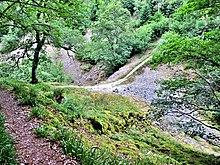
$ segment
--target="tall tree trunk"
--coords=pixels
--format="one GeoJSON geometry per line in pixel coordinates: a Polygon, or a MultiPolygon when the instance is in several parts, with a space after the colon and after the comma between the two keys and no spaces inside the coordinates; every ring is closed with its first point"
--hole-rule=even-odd
{"type": "Polygon", "coordinates": [[[39,59],[40,51],[41,51],[45,41],[45,37],[44,33],[41,40],[40,36],[40,32],[38,31],[36,31],[36,37],[37,47],[35,49],[34,53],[34,57],[32,65],[32,78],[31,83],[34,84],[38,82],[37,75],[37,69],[39,61],[39,59]]]}

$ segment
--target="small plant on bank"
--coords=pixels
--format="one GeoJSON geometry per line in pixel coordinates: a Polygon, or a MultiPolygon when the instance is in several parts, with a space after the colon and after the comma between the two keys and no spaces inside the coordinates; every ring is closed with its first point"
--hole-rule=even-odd
{"type": "MultiPolygon", "coordinates": [[[[0,164],[11,164],[9,165],[17,164],[16,160],[17,156],[16,151],[14,145],[14,141],[9,135],[6,131],[4,127],[4,117],[2,113],[0,113],[0,164]]],[[[1,106],[0,109],[1,111],[1,106]]]]}
{"type": "Polygon", "coordinates": [[[54,115],[49,111],[50,110],[45,109],[45,107],[41,105],[37,105],[39,106],[34,106],[36,107],[32,108],[30,115],[31,118],[36,117],[40,119],[45,119],[46,117],[50,117],[54,115]]]}
{"type": "Polygon", "coordinates": [[[92,65],[88,63],[89,64],[85,64],[81,66],[81,69],[86,72],[87,72],[94,66],[92,65]]]}

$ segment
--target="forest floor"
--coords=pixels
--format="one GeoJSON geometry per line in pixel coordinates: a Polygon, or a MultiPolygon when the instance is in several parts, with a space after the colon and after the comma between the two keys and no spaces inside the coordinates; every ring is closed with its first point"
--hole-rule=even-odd
{"type": "Polygon", "coordinates": [[[29,117],[30,110],[26,107],[18,106],[19,101],[14,99],[14,96],[12,92],[0,88],[0,102],[1,110],[5,115],[5,125],[10,135],[14,138],[15,142],[15,146],[18,152],[18,162],[22,165],[28,164],[35,165],[43,164],[54,165],[60,165],[69,164],[73,165],[78,164],[77,161],[72,158],[68,158],[57,144],[51,142],[45,138],[37,138],[34,132],[34,129],[39,126],[39,122],[36,118],[31,120],[29,117]]]}

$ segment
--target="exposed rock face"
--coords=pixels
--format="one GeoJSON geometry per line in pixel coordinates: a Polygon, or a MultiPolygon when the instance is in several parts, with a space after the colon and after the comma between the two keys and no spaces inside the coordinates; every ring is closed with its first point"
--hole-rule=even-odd
{"type": "Polygon", "coordinates": [[[69,52],[63,49],[57,50],[57,49],[53,47],[48,45],[46,50],[55,62],[59,62],[63,63],[64,70],[66,73],[66,74],[70,76],[73,80],[72,82],[77,85],[93,85],[98,83],[106,79],[104,69],[105,68],[101,65],[92,66],[90,70],[88,71],[84,71],[83,69],[83,65],[87,65],[84,63],[79,61],[74,57],[74,53],[69,51],[69,52]]]}

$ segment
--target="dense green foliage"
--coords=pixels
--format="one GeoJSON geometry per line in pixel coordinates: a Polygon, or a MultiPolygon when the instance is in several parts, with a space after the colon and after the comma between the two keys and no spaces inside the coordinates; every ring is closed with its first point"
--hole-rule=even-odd
{"type": "MultiPolygon", "coordinates": [[[[155,53],[152,59],[152,63],[156,64],[163,63],[184,63],[186,71],[181,72],[174,77],[173,79],[162,82],[162,89],[158,92],[159,98],[155,103],[159,116],[169,113],[174,113],[188,117],[194,122],[201,126],[205,126],[219,130],[220,102],[220,90],[219,86],[220,80],[220,55],[219,51],[220,47],[219,16],[219,9],[216,8],[220,4],[216,1],[189,1],[175,13],[175,18],[170,26],[170,32],[164,34],[156,52],[155,53]],[[196,118],[198,114],[203,116],[203,120],[196,118]],[[180,20],[180,15],[182,16],[180,20]]],[[[202,136],[202,132],[198,133],[202,136]]]]}
{"type": "MultiPolygon", "coordinates": [[[[4,117],[2,113],[0,113],[0,164],[16,164],[16,161],[15,161],[17,154],[16,156],[15,146],[14,148],[14,143],[13,139],[9,136],[5,129],[4,124],[4,117]]],[[[0,108],[1,110],[1,106],[0,108]]]]}
{"type": "MultiPolygon", "coordinates": [[[[100,5],[96,10],[96,19],[91,23],[92,39],[86,43],[82,44],[76,52],[76,57],[81,60],[92,64],[96,64],[98,63],[105,66],[106,75],[110,74],[126,63],[128,59],[132,56],[143,52],[150,47],[150,43],[162,36],[169,28],[169,19],[160,12],[159,13],[155,11],[149,15],[144,11],[144,7],[140,6],[144,4],[148,5],[148,2],[143,2],[134,1],[130,1],[114,2],[116,1],[105,3],[105,6],[100,5]],[[151,22],[146,22],[146,21],[141,14],[141,13],[151,17],[151,22]],[[131,14],[134,15],[135,19],[131,17],[131,14]],[[143,22],[147,23],[142,26],[143,22]]],[[[154,1],[153,4],[156,5],[156,1],[154,1]]]]}
{"type": "Polygon", "coordinates": [[[81,46],[77,52],[77,57],[84,61],[91,62],[96,64],[100,62],[104,64],[107,68],[106,69],[107,72],[112,72],[116,67],[116,69],[125,63],[130,54],[131,48],[125,43],[126,38],[124,36],[129,30],[128,24],[130,19],[130,15],[128,11],[124,9],[117,3],[109,3],[108,6],[98,12],[100,13],[98,19],[93,23],[92,28],[93,35],[92,37],[92,41],[86,43],[81,46]]]}
{"type": "MultiPolygon", "coordinates": [[[[41,58],[39,62],[38,71],[39,72],[38,76],[38,80],[42,82],[68,82],[75,81],[65,74],[62,63],[54,63],[48,56],[44,54],[45,55],[41,55],[41,58]]],[[[13,79],[21,80],[22,81],[28,82],[30,81],[32,62],[33,61],[26,58],[22,60],[17,67],[13,61],[13,59],[10,60],[13,62],[6,62],[3,60],[1,64],[0,62],[0,77],[5,77],[13,79]]]]}
{"type": "MultiPolygon", "coordinates": [[[[62,47],[67,50],[71,50],[75,52],[78,59],[91,64],[103,65],[107,75],[112,73],[127,62],[130,57],[136,54],[140,54],[149,48],[151,42],[160,37],[164,32],[168,31],[168,24],[170,15],[181,5],[181,1],[176,0],[174,1],[155,1],[127,0],[117,1],[99,0],[86,2],[88,7],[86,9],[80,0],[73,3],[61,1],[59,5],[55,3],[59,2],[53,2],[47,3],[45,7],[40,3],[38,7],[34,4],[32,2],[21,11],[21,15],[18,15],[18,20],[14,20],[15,13],[11,11],[19,5],[19,3],[6,1],[2,2],[2,13],[3,23],[0,28],[3,34],[8,34],[1,37],[2,43],[2,53],[7,53],[19,48],[25,53],[18,58],[22,58],[25,56],[32,57],[34,54],[32,69],[32,81],[36,75],[36,71],[39,61],[38,57],[40,52],[44,49],[43,44],[51,44],[57,47],[62,47]],[[86,41],[82,35],[86,33],[86,28],[90,28],[92,37],[90,41],[86,41]],[[29,18],[24,22],[20,21],[24,15],[29,18]],[[10,22],[7,22],[9,16],[14,19],[10,22]],[[30,9],[38,11],[33,13],[28,12],[30,9]],[[39,45],[38,50],[34,48],[35,44],[39,45]],[[48,9],[52,9],[52,13],[49,13],[48,9]],[[29,35],[34,36],[34,38],[30,38],[29,35]],[[82,31],[81,32],[76,30],[76,28],[82,31]],[[54,8],[55,4],[58,8],[54,8]],[[17,26],[13,26],[16,22],[17,26]],[[146,9],[148,6],[150,9],[146,9]]],[[[20,2],[22,7],[24,2],[20,2]]],[[[17,10],[21,10],[19,6],[17,10]]]]}
{"type": "Polygon", "coordinates": [[[169,136],[162,133],[156,128],[150,125],[150,121],[146,118],[148,113],[148,109],[134,103],[131,99],[117,95],[94,93],[81,89],[57,89],[51,86],[44,84],[31,85],[25,83],[6,80],[0,80],[0,84],[11,89],[16,93],[16,97],[21,100],[20,105],[28,105],[33,107],[30,116],[38,118],[42,120],[40,127],[36,128],[36,134],[40,137],[46,137],[55,142],[59,143],[63,148],[66,154],[76,157],[81,164],[92,164],[96,165],[103,164],[187,164],[206,164],[210,163],[214,165],[220,163],[217,157],[196,151],[190,147],[182,145],[176,142],[169,136]],[[63,96],[63,99],[59,100],[59,96],[63,96]]]}
{"type": "Polygon", "coordinates": [[[189,14],[195,13],[199,15],[200,16],[209,16],[211,15],[217,17],[215,16],[219,16],[219,12],[220,2],[215,0],[188,0],[179,10],[178,8],[178,12],[175,14],[178,18],[183,17],[189,14]]]}
{"type": "MultiPolygon", "coordinates": [[[[64,39],[67,28],[71,29],[72,31],[77,28],[82,24],[84,18],[86,18],[85,13],[87,13],[83,0],[63,1],[39,1],[41,0],[33,1],[11,1],[5,0],[0,2],[0,20],[1,18],[0,31],[5,32],[7,27],[8,32],[7,36],[3,36],[3,47],[0,53],[7,53],[19,49],[22,51],[20,58],[27,57],[32,58],[32,71],[31,75],[32,79],[32,83],[38,83],[37,74],[37,70],[40,57],[40,54],[44,48],[45,44],[50,44],[59,47],[65,47],[69,42],[65,43],[64,39]],[[8,41],[4,41],[5,38],[8,41]]],[[[66,48],[71,49],[71,45],[70,45],[66,48]]]]}
{"type": "Polygon", "coordinates": [[[141,24],[147,23],[148,22],[154,20],[154,15],[158,13],[160,13],[164,15],[164,16],[169,18],[175,11],[177,9],[181,6],[182,2],[181,0],[171,1],[163,0],[157,1],[159,0],[148,0],[143,6],[140,12],[140,16],[141,24]]]}

